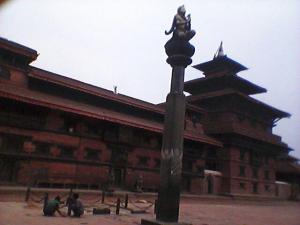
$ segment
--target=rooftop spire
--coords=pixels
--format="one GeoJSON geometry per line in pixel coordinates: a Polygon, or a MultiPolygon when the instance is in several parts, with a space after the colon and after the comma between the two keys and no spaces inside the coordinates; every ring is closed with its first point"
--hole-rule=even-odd
{"type": "Polygon", "coordinates": [[[225,56],[222,45],[222,40],[220,44],[220,45],[217,51],[214,56],[214,60],[216,58],[225,56]]]}

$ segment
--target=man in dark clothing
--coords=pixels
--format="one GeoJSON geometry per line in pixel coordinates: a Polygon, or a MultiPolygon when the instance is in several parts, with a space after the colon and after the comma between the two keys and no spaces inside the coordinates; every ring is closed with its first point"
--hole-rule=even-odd
{"type": "Polygon", "coordinates": [[[58,197],[55,197],[55,199],[48,201],[46,205],[44,207],[43,212],[45,216],[54,216],[54,215],[56,211],[60,214],[58,215],[64,216],[64,215],[59,209],[60,200],[60,196],[56,196],[58,197]]]}
{"type": "Polygon", "coordinates": [[[82,202],[78,199],[79,197],[80,196],[76,193],[74,193],[72,199],[73,197],[72,204],[70,206],[71,210],[72,210],[74,218],[75,217],[80,217],[84,212],[84,210],[82,202]]]}

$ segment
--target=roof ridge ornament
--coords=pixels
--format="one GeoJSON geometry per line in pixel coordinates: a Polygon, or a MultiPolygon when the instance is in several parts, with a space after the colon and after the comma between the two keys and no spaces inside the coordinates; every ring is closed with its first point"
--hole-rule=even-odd
{"type": "Polygon", "coordinates": [[[221,41],[220,45],[217,51],[214,55],[213,59],[216,59],[217,58],[226,56],[224,53],[222,44],[224,43],[221,41]]]}

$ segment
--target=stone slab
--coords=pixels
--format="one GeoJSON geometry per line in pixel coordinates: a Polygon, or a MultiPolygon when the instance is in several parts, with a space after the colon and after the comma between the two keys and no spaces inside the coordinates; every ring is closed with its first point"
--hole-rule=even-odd
{"type": "Polygon", "coordinates": [[[166,222],[155,220],[142,219],[141,221],[141,225],[193,225],[189,223],[179,222],[166,222]]]}
{"type": "Polygon", "coordinates": [[[129,211],[133,214],[143,214],[147,213],[146,210],[138,209],[132,209],[129,211]]]}
{"type": "Polygon", "coordinates": [[[106,214],[110,214],[111,211],[110,208],[93,208],[93,215],[99,215],[106,214]]]}

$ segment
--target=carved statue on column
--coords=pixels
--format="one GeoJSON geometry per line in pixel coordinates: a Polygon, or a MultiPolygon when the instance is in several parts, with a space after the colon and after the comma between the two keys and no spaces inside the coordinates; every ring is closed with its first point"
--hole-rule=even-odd
{"type": "Polygon", "coordinates": [[[183,40],[188,41],[191,39],[192,39],[196,32],[193,30],[191,30],[191,18],[190,14],[186,16],[185,15],[186,11],[184,5],[182,5],[177,9],[177,13],[174,17],[171,29],[169,31],[165,31],[165,34],[168,35],[172,33],[173,33],[173,38],[179,39],[183,40]]]}

